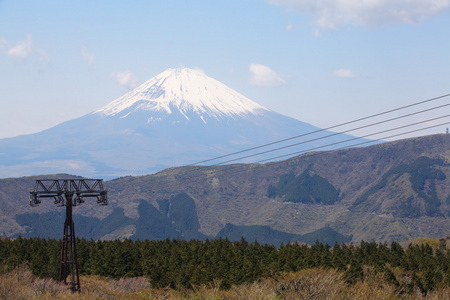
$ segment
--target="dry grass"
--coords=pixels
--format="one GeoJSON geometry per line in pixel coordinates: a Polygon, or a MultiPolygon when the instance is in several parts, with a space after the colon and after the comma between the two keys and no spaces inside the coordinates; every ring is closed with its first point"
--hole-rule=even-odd
{"type": "Polygon", "coordinates": [[[276,293],[278,295],[287,300],[302,299],[334,299],[344,292],[346,286],[343,274],[334,270],[314,269],[310,269],[295,273],[288,273],[274,279],[269,280],[269,285],[276,293]]]}
{"type": "Polygon", "coordinates": [[[72,293],[66,286],[49,279],[43,279],[34,277],[25,264],[8,273],[0,275],[0,299],[83,299],[87,300],[94,299],[186,299],[200,300],[239,299],[276,300],[303,299],[370,299],[411,299],[450,300],[450,287],[443,287],[425,296],[416,289],[412,294],[401,293],[397,287],[386,282],[381,274],[369,273],[364,280],[353,285],[346,284],[342,273],[333,270],[317,269],[306,270],[296,273],[286,273],[273,278],[261,280],[259,282],[239,285],[223,291],[219,280],[207,285],[196,286],[191,289],[152,289],[148,280],[142,277],[130,278],[124,278],[116,280],[94,276],[82,276],[80,280],[81,284],[81,293],[72,293]]]}
{"type": "Polygon", "coordinates": [[[0,299],[30,299],[34,296],[31,288],[31,284],[34,279],[27,265],[23,264],[12,271],[6,274],[2,274],[0,277],[0,299]]]}

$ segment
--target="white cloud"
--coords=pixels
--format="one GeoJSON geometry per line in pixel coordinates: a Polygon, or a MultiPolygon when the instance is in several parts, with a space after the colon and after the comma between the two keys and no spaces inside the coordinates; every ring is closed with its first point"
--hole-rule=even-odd
{"type": "Polygon", "coordinates": [[[14,56],[19,58],[25,61],[28,57],[29,58],[32,54],[37,53],[41,62],[42,61],[48,64],[50,60],[47,54],[44,50],[37,48],[34,44],[32,40],[32,36],[28,33],[26,40],[19,42],[13,46],[8,46],[11,44],[5,38],[0,38],[0,50],[10,56],[14,56]]]}
{"type": "Polygon", "coordinates": [[[131,72],[132,71],[125,71],[123,72],[112,72],[110,76],[117,83],[121,86],[122,86],[130,90],[136,87],[137,85],[137,81],[133,76],[131,72]]]}
{"type": "Polygon", "coordinates": [[[357,74],[352,71],[348,69],[341,69],[334,71],[332,74],[333,77],[346,78],[357,78],[358,76],[357,74]]]}
{"type": "Polygon", "coordinates": [[[267,66],[259,64],[250,64],[249,69],[252,74],[250,80],[251,84],[258,86],[264,86],[271,87],[283,85],[286,81],[278,74],[267,66]]]}
{"type": "Polygon", "coordinates": [[[332,29],[347,24],[369,26],[377,26],[394,23],[416,23],[426,18],[450,11],[450,0],[322,0],[318,1],[312,0],[268,0],[268,4],[278,5],[287,7],[291,10],[312,15],[314,17],[316,25],[325,29],[332,29]]]}
{"type": "Polygon", "coordinates": [[[293,25],[292,24],[288,24],[286,27],[287,32],[288,31],[291,31],[293,29],[293,25]]]}
{"type": "Polygon", "coordinates": [[[82,46],[81,51],[81,55],[88,65],[92,65],[94,62],[94,55],[90,53],[88,53],[85,46],[82,46]]]}
{"type": "Polygon", "coordinates": [[[26,40],[20,42],[16,45],[9,49],[7,53],[11,56],[16,56],[20,58],[25,59],[31,55],[33,47],[32,38],[32,37],[29,33],[26,40]]]}
{"type": "Polygon", "coordinates": [[[2,49],[6,47],[7,43],[7,42],[4,38],[0,38],[0,49],[2,49]]]}
{"type": "Polygon", "coordinates": [[[194,67],[194,71],[195,70],[205,75],[207,74],[205,72],[204,69],[198,67],[194,67]]]}

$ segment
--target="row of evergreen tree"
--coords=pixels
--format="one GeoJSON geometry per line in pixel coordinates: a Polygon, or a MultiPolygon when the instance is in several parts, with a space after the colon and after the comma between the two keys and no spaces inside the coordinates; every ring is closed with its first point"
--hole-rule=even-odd
{"type": "MultiPolygon", "coordinates": [[[[383,272],[387,280],[395,284],[399,284],[392,270],[401,270],[412,278],[411,283],[425,291],[432,290],[440,285],[450,285],[450,250],[434,249],[427,244],[417,245],[410,245],[405,249],[395,242],[390,243],[362,242],[359,246],[336,243],[333,247],[319,243],[313,245],[285,244],[277,248],[270,245],[262,245],[256,242],[249,243],[243,239],[237,242],[232,242],[227,239],[181,241],[183,240],[139,241],[124,240],[100,241],[77,239],[77,247],[79,270],[82,275],[97,275],[114,278],[141,276],[147,276],[154,287],[171,287],[207,284],[216,279],[222,280],[222,287],[227,288],[234,284],[253,282],[259,278],[270,277],[281,272],[294,272],[311,268],[332,268],[345,272],[348,283],[355,283],[364,276],[363,267],[370,266],[377,272],[383,272]]],[[[57,279],[59,273],[61,244],[60,240],[53,239],[31,238],[20,238],[0,240],[0,271],[12,270],[23,263],[28,263],[34,275],[57,279]]]]}

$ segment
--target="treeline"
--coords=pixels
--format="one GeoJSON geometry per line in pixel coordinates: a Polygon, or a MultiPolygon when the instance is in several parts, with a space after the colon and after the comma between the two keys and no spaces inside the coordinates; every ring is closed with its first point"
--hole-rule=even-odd
{"type": "MultiPolygon", "coordinates": [[[[82,275],[97,275],[114,278],[145,276],[149,279],[153,287],[188,287],[211,283],[215,280],[221,280],[221,288],[227,288],[233,285],[253,282],[261,278],[271,277],[284,272],[294,272],[314,268],[331,268],[345,273],[346,281],[351,284],[362,280],[369,269],[376,273],[381,273],[387,281],[394,285],[401,286],[403,290],[418,288],[425,293],[438,287],[450,285],[450,250],[434,249],[427,244],[417,245],[410,245],[405,249],[395,242],[390,243],[362,242],[359,246],[336,243],[333,247],[319,243],[312,245],[286,244],[279,247],[248,242],[243,239],[237,242],[232,242],[227,239],[208,240],[204,241],[192,240],[133,241],[129,240],[99,241],[77,239],[77,247],[79,270],[82,275]]],[[[27,262],[34,275],[41,277],[49,277],[57,279],[59,272],[59,263],[61,242],[55,239],[27,238],[0,239],[0,272],[7,272],[27,262]]]]}

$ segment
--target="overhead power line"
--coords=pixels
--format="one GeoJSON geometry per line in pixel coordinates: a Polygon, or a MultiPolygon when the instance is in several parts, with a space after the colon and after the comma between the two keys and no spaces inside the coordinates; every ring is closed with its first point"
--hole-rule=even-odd
{"type": "MultiPolygon", "coordinates": [[[[446,122],[439,124],[430,126],[397,134],[383,137],[378,140],[372,140],[359,143],[350,146],[346,146],[339,148],[331,150],[333,151],[337,151],[346,149],[378,142],[379,141],[390,138],[397,137],[408,134],[414,133],[425,130],[445,125],[450,124],[450,122],[446,122]]],[[[223,169],[218,170],[219,172],[226,173],[226,175],[231,175],[236,174],[247,170],[242,168],[243,167],[242,163],[237,165],[228,165],[223,169]]],[[[297,155],[303,154],[311,151],[309,148],[308,150],[296,152],[267,159],[261,160],[254,163],[261,163],[269,161],[275,159],[283,158],[288,156],[297,155]]],[[[186,183],[192,183],[196,181],[196,179],[200,178],[199,174],[195,175],[186,179],[189,181],[186,183]]],[[[173,185],[169,185],[168,188],[174,188],[178,186],[173,185]]]]}
{"type": "MultiPolygon", "coordinates": [[[[218,165],[240,160],[256,156],[273,152],[289,148],[314,141],[320,140],[328,138],[346,133],[357,130],[370,127],[377,125],[386,123],[391,121],[410,116],[418,114],[423,112],[432,110],[437,108],[441,108],[445,106],[449,106],[450,104],[446,104],[438,107],[399,117],[359,127],[341,132],[336,133],[321,137],[289,145],[269,150],[250,155],[241,157],[212,165],[218,165]]],[[[436,120],[441,118],[450,116],[449,114],[445,116],[431,119],[404,126],[388,130],[387,131],[395,130],[401,128],[415,125],[436,120]]],[[[328,146],[334,145],[357,139],[362,139],[379,133],[373,133],[375,134],[370,134],[359,137],[356,137],[351,139],[330,144],[328,146]]],[[[315,150],[317,148],[313,148],[308,151],[315,150]]]]}
{"type": "Polygon", "coordinates": [[[246,149],[208,159],[189,164],[186,166],[193,166],[212,161],[231,156],[262,148],[295,139],[318,133],[325,131],[331,130],[340,127],[369,119],[387,114],[405,109],[420,105],[434,101],[450,96],[450,94],[447,94],[440,96],[421,101],[411,104],[393,109],[371,115],[342,123],[321,129],[306,133],[294,136],[276,141],[269,143],[246,149]]]}
{"type": "MultiPolygon", "coordinates": [[[[351,148],[359,146],[382,141],[391,138],[409,134],[441,126],[445,125],[450,124],[450,122],[446,122],[426,127],[397,134],[383,137],[378,139],[372,140],[367,141],[351,145],[342,147],[343,148],[334,149],[332,150],[339,150],[351,148]]],[[[312,148],[307,150],[296,152],[266,159],[255,162],[255,163],[259,163],[281,158],[288,156],[296,155],[309,152],[316,150],[312,148]]],[[[440,117],[433,119],[415,123],[410,125],[407,125],[392,129],[379,132],[365,136],[365,137],[391,131],[427,122],[434,120],[440,119],[445,117],[449,117],[450,115],[440,117]]],[[[326,145],[316,148],[328,147],[339,143],[333,143],[326,145]]],[[[362,139],[363,138],[356,138],[348,140],[347,141],[362,139]]]]}
{"type": "MultiPolygon", "coordinates": [[[[340,144],[352,141],[366,138],[371,136],[404,128],[433,121],[444,118],[450,117],[450,115],[447,115],[439,117],[430,119],[414,123],[398,127],[361,136],[329,144],[303,150],[302,152],[308,152],[340,144]]],[[[302,144],[303,143],[298,143],[286,146],[273,149],[258,153],[230,160],[215,164],[210,166],[220,165],[256,156],[281,150],[302,144]]],[[[331,137],[337,134],[334,134],[323,137],[324,138],[331,137]]],[[[271,160],[274,158],[271,158],[263,161],[271,160]]],[[[435,127],[434,125],[430,128],[435,127]]],[[[315,139],[309,141],[317,140],[315,139]]],[[[337,133],[340,134],[342,133],[337,133]]]]}
{"type": "MultiPolygon", "coordinates": [[[[377,142],[386,139],[396,137],[421,131],[445,125],[450,124],[450,122],[443,122],[443,123],[409,131],[383,137],[378,140],[372,140],[359,143],[350,146],[346,146],[339,148],[331,150],[333,151],[337,151],[355,147],[377,142]]],[[[247,168],[243,168],[243,164],[236,164],[224,166],[225,168],[216,171],[228,175],[233,175],[247,170],[247,168]]],[[[186,186],[195,182],[202,177],[203,174],[194,174],[195,170],[199,170],[203,168],[199,168],[194,170],[194,172],[186,172],[176,175],[191,174],[193,175],[183,180],[186,186]]],[[[296,152],[267,159],[261,160],[254,163],[259,163],[266,162],[270,160],[282,158],[287,156],[298,155],[312,151],[309,148],[308,150],[296,152]]],[[[166,186],[166,189],[178,188],[180,187],[179,183],[175,184],[170,184],[166,186]]]]}
{"type": "MultiPolygon", "coordinates": [[[[430,102],[450,96],[450,93],[442,96],[433,98],[398,108],[379,113],[366,117],[343,123],[323,129],[307,133],[293,137],[255,147],[236,152],[191,164],[186,166],[194,166],[204,162],[211,161],[223,158],[261,148],[297,138],[306,136],[330,129],[368,119],[422,104],[430,102]]],[[[281,150],[320,139],[325,139],[337,135],[365,128],[416,115],[422,113],[443,108],[449,106],[450,104],[445,104],[407,114],[397,117],[350,129],[342,132],[331,134],[326,136],[305,141],[245,156],[217,163],[209,166],[217,166],[240,160],[247,158],[281,150]]],[[[357,137],[338,142],[331,143],[291,153],[260,160],[252,163],[261,163],[286,157],[323,149],[340,144],[358,140],[388,132],[401,129],[449,117],[450,115],[446,115],[397,127],[368,134],[361,137],[357,137]]],[[[401,136],[449,124],[450,122],[445,122],[440,124],[387,136],[373,140],[365,141],[351,145],[347,145],[340,148],[334,148],[333,151],[343,149],[365,145],[372,143],[381,142],[385,139],[401,136]]],[[[193,169],[187,169],[176,176],[182,176],[186,174],[194,175],[186,179],[192,183],[200,174],[195,175],[195,171],[204,168],[200,166],[193,169]]],[[[221,168],[220,171],[225,172],[239,167],[239,165],[231,165],[226,168],[221,168]]],[[[228,174],[235,174],[233,172],[228,174]]]]}

